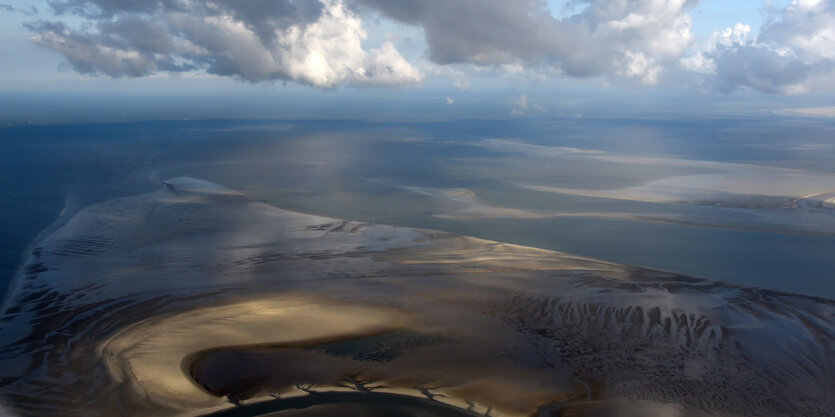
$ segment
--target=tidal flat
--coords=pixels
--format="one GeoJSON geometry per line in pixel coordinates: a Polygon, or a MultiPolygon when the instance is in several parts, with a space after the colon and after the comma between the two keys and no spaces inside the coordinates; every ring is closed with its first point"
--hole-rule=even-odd
{"type": "Polygon", "coordinates": [[[232,189],[192,177],[166,178],[153,193],[104,201],[81,210],[33,248],[17,282],[12,304],[3,312],[0,333],[0,390],[8,408],[23,415],[133,416],[230,415],[318,416],[345,409],[363,415],[610,416],[629,408],[639,415],[724,416],[824,416],[835,407],[835,354],[835,303],[829,299],[740,286],[546,250],[437,231],[315,216],[277,208],[232,189]]]}
{"type": "Polygon", "coordinates": [[[832,407],[835,241],[832,123],[757,118],[701,121],[592,120],[458,121],[431,123],[332,121],[199,121],[0,128],[0,183],[9,198],[0,199],[0,281],[8,296],[0,318],[0,415],[227,415],[326,416],[343,413],[371,416],[562,415],[589,416],[734,416],[828,415],[832,407]]]}

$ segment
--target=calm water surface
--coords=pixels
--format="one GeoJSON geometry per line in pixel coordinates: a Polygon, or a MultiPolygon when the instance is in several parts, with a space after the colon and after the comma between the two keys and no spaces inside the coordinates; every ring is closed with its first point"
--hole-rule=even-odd
{"type": "MultiPolygon", "coordinates": [[[[835,193],[825,185],[835,169],[835,126],[831,122],[769,117],[765,119],[708,120],[683,122],[666,120],[596,120],[458,121],[420,124],[331,121],[201,121],[6,128],[0,129],[0,184],[5,195],[0,204],[0,291],[5,291],[27,248],[41,232],[84,207],[105,200],[154,190],[166,178],[191,175],[237,189],[278,207],[337,218],[443,230],[489,239],[562,251],[618,262],[658,268],[732,283],[835,298],[835,233],[835,212],[820,211],[808,220],[822,226],[815,232],[783,225],[787,222],[804,222],[804,213],[790,208],[678,203],[674,201],[640,201],[537,191],[525,186],[549,186],[589,192],[637,187],[661,179],[707,175],[721,182],[723,173],[765,169],[778,173],[802,171],[820,179],[819,193],[835,193]]],[[[792,201],[792,189],[767,201],[792,201]]],[[[736,195],[723,195],[733,203],[736,195]]]]}

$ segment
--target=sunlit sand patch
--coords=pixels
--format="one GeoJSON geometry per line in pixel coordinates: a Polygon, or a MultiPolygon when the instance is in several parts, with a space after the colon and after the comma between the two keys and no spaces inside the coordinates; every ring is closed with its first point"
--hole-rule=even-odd
{"type": "Polygon", "coordinates": [[[722,174],[679,176],[652,181],[640,186],[607,190],[588,190],[525,184],[519,184],[521,187],[537,191],[594,197],[653,202],[674,202],[691,203],[700,202],[707,204],[724,202],[731,205],[735,200],[740,205],[744,205],[746,201],[760,197],[781,197],[788,201],[835,189],[835,177],[822,175],[742,173],[740,174],[722,174]]]}
{"type": "Polygon", "coordinates": [[[630,219],[632,220],[643,219],[646,217],[639,214],[611,213],[599,212],[550,212],[536,211],[521,209],[494,207],[481,205],[477,205],[462,209],[436,215],[433,217],[445,219],[536,219],[584,217],[583,218],[630,219]]]}
{"type": "Polygon", "coordinates": [[[545,156],[585,155],[598,155],[605,154],[605,152],[598,150],[571,147],[546,146],[527,143],[523,141],[510,139],[490,138],[492,139],[485,139],[477,143],[477,145],[486,147],[500,151],[507,151],[527,153],[532,155],[545,156]]]}
{"type": "MultiPolygon", "coordinates": [[[[721,173],[677,176],[658,179],[636,186],[614,189],[580,189],[534,184],[514,184],[518,187],[539,192],[652,203],[670,203],[754,210],[765,210],[809,207],[798,202],[835,190],[835,177],[796,170],[781,169],[755,165],[681,160],[669,158],[648,158],[615,156],[598,153],[581,154],[585,157],[621,163],[655,165],[678,165],[713,169],[721,173]]],[[[674,213],[652,213],[558,212],[496,206],[484,203],[472,190],[457,188],[435,188],[395,185],[399,188],[446,200],[461,207],[433,215],[443,219],[542,219],[566,217],[588,217],[665,222],[805,234],[835,233],[835,227],[825,226],[833,223],[826,217],[804,211],[803,216],[786,216],[780,213],[768,213],[768,219],[758,221],[752,217],[749,225],[723,219],[680,216],[674,213]]],[[[827,201],[818,202],[818,208],[827,208],[827,201]]],[[[512,142],[507,146],[520,144],[512,142]]]]}
{"type": "Polygon", "coordinates": [[[533,211],[531,210],[488,206],[479,204],[463,209],[436,215],[437,218],[454,219],[500,218],[513,219],[537,219],[555,217],[554,214],[533,211]]]}
{"type": "Polygon", "coordinates": [[[532,144],[521,141],[489,139],[477,142],[476,146],[483,146],[506,152],[515,152],[540,157],[564,157],[569,156],[573,158],[588,159],[617,163],[655,166],[684,167],[739,172],[755,170],[773,170],[774,168],[749,164],[703,160],[684,159],[680,158],[626,155],[599,150],[539,145],[532,144]]]}
{"type": "Polygon", "coordinates": [[[462,206],[462,208],[447,212],[435,215],[436,218],[459,219],[498,218],[521,219],[536,219],[554,217],[555,213],[507,207],[499,207],[483,203],[478,197],[476,193],[471,190],[462,188],[433,188],[395,185],[396,187],[417,193],[438,198],[444,199],[462,206]]]}
{"type": "Polygon", "coordinates": [[[477,195],[471,190],[464,188],[435,188],[406,186],[400,186],[400,188],[421,194],[443,198],[463,203],[472,204],[477,201],[477,195]]]}
{"type": "Polygon", "coordinates": [[[825,106],[823,107],[789,108],[775,111],[776,114],[791,116],[814,117],[819,118],[835,118],[835,106],[825,106]]]}
{"type": "MultiPolygon", "coordinates": [[[[299,389],[321,398],[321,393],[331,393],[341,386],[341,391],[388,393],[428,399],[430,403],[442,403],[461,410],[490,409],[493,416],[525,416],[533,414],[541,405],[577,398],[580,390],[567,369],[559,366],[542,366],[538,353],[530,351],[525,342],[504,320],[486,317],[470,310],[466,295],[455,295],[455,290],[432,284],[437,302],[413,312],[422,319],[400,330],[369,335],[355,335],[352,339],[334,340],[312,340],[296,344],[238,345],[197,351],[187,357],[183,367],[208,393],[238,401],[260,393],[271,393],[280,399],[298,393],[299,389]]],[[[418,294],[411,294],[399,302],[409,306],[418,294]]],[[[372,396],[362,401],[376,401],[372,396]]]]}
{"type": "Polygon", "coordinates": [[[375,181],[420,194],[443,199],[462,207],[432,216],[441,219],[461,219],[465,220],[480,219],[541,219],[567,217],[590,217],[636,219],[641,217],[635,215],[616,213],[592,212],[560,212],[504,207],[487,204],[480,200],[477,194],[470,189],[460,188],[433,188],[397,185],[377,178],[375,181]]]}
{"type": "MultiPolygon", "coordinates": [[[[495,140],[480,141],[481,146],[489,146],[499,150],[516,152],[545,157],[562,157],[569,153],[575,158],[623,164],[641,165],[651,167],[686,167],[709,172],[705,174],[682,175],[660,178],[639,185],[616,189],[582,189],[554,186],[547,184],[516,184],[521,187],[535,190],[562,194],[652,202],[703,202],[707,204],[717,201],[733,204],[733,200],[744,200],[759,197],[780,197],[791,199],[835,190],[835,176],[796,169],[789,169],[753,164],[677,158],[673,157],[651,157],[617,154],[601,151],[574,150],[567,148],[528,144],[524,142],[495,140]]],[[[828,112],[832,108],[824,108],[828,112]]]]}
{"type": "Polygon", "coordinates": [[[154,402],[179,408],[209,407],[226,401],[204,392],[191,380],[181,366],[185,357],[194,352],[219,347],[244,344],[276,344],[311,343],[315,340],[335,339],[378,332],[402,326],[408,322],[408,316],[395,310],[365,306],[340,305],[310,298],[279,297],[270,299],[252,300],[229,305],[198,309],[168,317],[157,318],[138,323],[102,344],[99,351],[111,375],[117,382],[129,382],[137,392],[154,402]]]}
{"type": "Polygon", "coordinates": [[[604,217],[632,219],[778,233],[832,236],[835,232],[835,225],[830,208],[835,207],[832,192],[835,188],[835,177],[827,175],[803,174],[792,172],[780,172],[776,171],[682,176],[661,179],[638,186],[618,189],[600,190],[576,189],[543,185],[517,184],[521,188],[540,192],[653,203],[684,204],[700,207],[703,211],[684,214],[674,212],[635,213],[623,214],[613,213],[604,217]],[[718,210],[727,210],[724,215],[719,215],[718,210]]]}

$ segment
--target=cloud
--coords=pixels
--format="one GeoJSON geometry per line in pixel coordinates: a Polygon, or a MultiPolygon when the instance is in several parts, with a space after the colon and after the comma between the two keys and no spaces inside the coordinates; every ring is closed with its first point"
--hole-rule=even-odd
{"type": "Polygon", "coordinates": [[[522,110],[527,110],[528,106],[528,100],[527,95],[524,95],[524,94],[519,97],[517,101],[518,107],[522,110]]]}
{"type": "Polygon", "coordinates": [[[120,0],[54,0],[49,3],[57,14],[71,14],[82,18],[87,24],[80,29],[72,28],[61,22],[42,21],[28,24],[32,41],[62,54],[75,70],[83,73],[102,74],[114,77],[139,77],[163,71],[178,72],[199,70],[216,75],[237,77],[250,82],[282,80],[324,88],[333,88],[343,85],[397,87],[419,84],[424,75],[403,58],[391,40],[375,48],[362,48],[367,36],[360,17],[339,0],[163,0],[143,2],[120,0]]]}
{"type": "Polygon", "coordinates": [[[734,27],[715,32],[711,36],[701,47],[697,53],[681,59],[681,63],[683,67],[691,71],[704,74],[716,74],[716,61],[711,57],[718,54],[720,50],[725,49],[743,46],[751,41],[750,38],[751,26],[740,23],[737,23],[734,27]]]}
{"type": "Polygon", "coordinates": [[[539,112],[543,112],[547,111],[547,108],[540,104],[529,99],[527,95],[523,94],[524,95],[519,96],[516,102],[516,106],[511,111],[511,115],[522,115],[526,113],[530,108],[539,112]]]}
{"type": "Polygon", "coordinates": [[[522,65],[526,67],[539,66],[557,69],[560,73],[578,77],[603,76],[608,78],[632,80],[645,84],[656,84],[661,80],[665,67],[676,64],[693,41],[691,17],[685,11],[695,0],[574,0],[581,10],[564,18],[554,18],[542,0],[460,0],[452,1],[430,0],[353,0],[356,4],[403,23],[418,26],[424,30],[430,59],[439,65],[463,63],[481,66],[522,65]]]}
{"type": "Polygon", "coordinates": [[[38,8],[33,5],[28,5],[24,7],[16,7],[10,4],[0,3],[0,12],[21,13],[28,16],[32,16],[38,13],[38,8]]]}
{"type": "Polygon", "coordinates": [[[683,67],[692,71],[705,74],[707,83],[717,89],[730,92],[740,88],[748,88],[770,93],[801,93],[823,89],[831,89],[835,84],[835,0],[796,0],[782,10],[775,11],[764,25],[756,38],[750,38],[750,27],[741,24],[714,34],[701,50],[681,61],[683,67]]]}
{"type": "Polygon", "coordinates": [[[465,79],[454,79],[453,82],[453,86],[461,90],[468,90],[470,87],[469,81],[465,79]]]}
{"type": "Polygon", "coordinates": [[[251,82],[288,81],[323,88],[343,86],[397,88],[421,84],[427,74],[448,79],[456,88],[467,89],[473,74],[542,81],[558,77],[598,77],[607,84],[621,83],[647,85],[702,79],[712,89],[730,92],[741,88],[780,93],[801,93],[835,87],[835,0],[797,0],[782,9],[772,11],[756,37],[744,23],[718,32],[696,45],[689,8],[699,0],[570,0],[560,16],[543,0],[168,0],[139,1],[121,0],[46,0],[57,16],[56,20],[28,23],[32,41],[58,52],[79,72],[117,77],[137,77],[160,73],[201,73],[234,77],[251,82]],[[369,45],[364,22],[383,18],[420,29],[424,35],[428,62],[412,63],[399,53],[394,35],[381,44],[369,45]]]}
{"type": "MultiPolygon", "coordinates": [[[[327,88],[343,85],[400,87],[420,83],[424,74],[403,58],[391,41],[376,48],[364,49],[363,17],[381,16],[424,29],[428,58],[436,65],[461,64],[496,68],[501,72],[513,67],[543,79],[555,75],[582,77],[598,76],[647,84],[659,84],[668,65],[676,64],[692,41],[691,18],[684,10],[696,0],[573,0],[579,11],[564,18],[554,18],[543,0],[399,0],[166,0],[144,1],[112,0],[49,0],[55,14],[79,17],[85,22],[79,30],[59,21],[31,23],[32,39],[39,44],[62,53],[77,71],[115,76],[139,76],[161,71],[193,71],[198,68],[211,74],[235,76],[248,81],[286,80],[327,88]]],[[[466,79],[455,79],[456,86],[467,88],[466,79]]]]}

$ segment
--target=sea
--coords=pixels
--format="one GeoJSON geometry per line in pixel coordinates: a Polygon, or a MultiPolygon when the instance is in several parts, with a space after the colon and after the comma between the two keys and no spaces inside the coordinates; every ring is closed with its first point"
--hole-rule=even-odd
{"type": "Polygon", "coordinates": [[[151,192],[164,186],[166,179],[185,176],[207,180],[245,193],[253,198],[284,209],[354,221],[431,229],[563,252],[624,264],[654,268],[731,284],[835,299],[835,206],[827,200],[835,193],[835,121],[768,114],[756,117],[665,119],[608,119],[582,118],[485,120],[469,119],[424,122],[343,120],[197,120],[0,127],[0,298],[6,299],[14,289],[19,267],[39,241],[86,207],[112,199],[151,192]]]}

